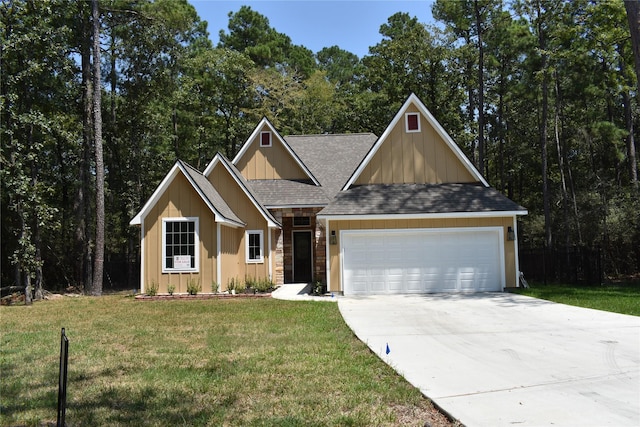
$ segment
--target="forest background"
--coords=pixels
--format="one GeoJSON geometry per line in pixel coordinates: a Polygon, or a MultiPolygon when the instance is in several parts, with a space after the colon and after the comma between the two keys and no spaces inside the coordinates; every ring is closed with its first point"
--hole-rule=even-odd
{"type": "Polygon", "coordinates": [[[283,134],[373,132],[379,136],[408,95],[415,92],[494,187],[529,210],[529,215],[521,220],[518,237],[521,248],[600,247],[607,277],[631,276],[640,272],[640,208],[636,153],[639,123],[638,78],[631,35],[638,35],[639,3],[619,0],[483,0],[435,1],[431,10],[437,25],[425,25],[405,12],[392,15],[380,27],[380,41],[362,58],[333,45],[313,53],[270,26],[268,18],[244,5],[229,15],[228,29],[220,31],[220,43],[213,47],[206,24],[186,0],[4,0],[0,4],[1,223],[1,286],[28,287],[38,299],[44,291],[75,287],[97,296],[107,287],[139,287],[135,279],[140,260],[139,229],[128,224],[178,158],[202,170],[218,150],[231,159],[263,115],[283,134]]]}

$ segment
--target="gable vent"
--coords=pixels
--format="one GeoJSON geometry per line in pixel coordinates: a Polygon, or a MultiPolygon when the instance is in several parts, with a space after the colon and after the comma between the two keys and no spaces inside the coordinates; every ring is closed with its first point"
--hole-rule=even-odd
{"type": "Polygon", "coordinates": [[[411,113],[405,113],[405,127],[407,133],[416,132],[421,132],[420,121],[420,113],[415,112],[411,113]]]}

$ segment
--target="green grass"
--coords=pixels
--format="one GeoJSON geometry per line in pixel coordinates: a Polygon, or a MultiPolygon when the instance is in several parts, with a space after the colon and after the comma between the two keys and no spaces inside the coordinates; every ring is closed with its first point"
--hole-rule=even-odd
{"type": "Polygon", "coordinates": [[[266,299],[140,302],[121,296],[65,298],[37,303],[30,307],[0,307],[0,424],[5,425],[42,425],[55,421],[60,328],[65,327],[70,341],[69,378],[67,420],[69,425],[127,425],[166,426],[170,425],[315,426],[339,426],[448,425],[446,419],[414,388],[371,352],[352,333],[342,320],[336,304],[317,302],[289,302],[266,299]]]}
{"type": "Polygon", "coordinates": [[[520,289],[518,293],[538,298],[565,304],[625,314],[631,315],[640,316],[640,283],[593,286],[579,286],[559,284],[537,284],[533,283],[529,289],[520,289]]]}

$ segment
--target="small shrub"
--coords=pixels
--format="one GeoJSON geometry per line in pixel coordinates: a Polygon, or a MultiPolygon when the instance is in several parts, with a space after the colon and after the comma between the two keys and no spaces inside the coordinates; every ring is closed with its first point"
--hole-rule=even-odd
{"type": "Polygon", "coordinates": [[[245,288],[248,289],[256,289],[257,284],[257,280],[251,276],[245,276],[245,288]]]}
{"type": "Polygon", "coordinates": [[[211,287],[213,293],[217,292],[219,288],[219,284],[214,280],[212,280],[211,287]]]}
{"type": "Polygon", "coordinates": [[[236,278],[232,278],[228,280],[227,285],[227,291],[231,293],[233,291],[239,292],[243,290],[244,290],[244,285],[236,278]]]}
{"type": "Polygon", "coordinates": [[[159,287],[159,284],[154,280],[152,280],[150,284],[146,287],[146,294],[149,296],[153,296],[157,295],[159,287]]]}
{"type": "Polygon", "coordinates": [[[188,279],[187,282],[187,291],[189,295],[195,295],[202,290],[201,284],[194,279],[188,279]]]}
{"type": "Polygon", "coordinates": [[[265,293],[275,289],[275,283],[268,278],[256,278],[249,276],[245,276],[245,283],[246,289],[251,290],[255,293],[265,293]]]}
{"type": "Polygon", "coordinates": [[[169,284],[168,287],[168,291],[169,295],[173,295],[173,294],[175,291],[175,285],[171,284],[169,284]]]}
{"type": "Polygon", "coordinates": [[[320,281],[316,281],[313,286],[312,291],[313,295],[324,295],[326,292],[326,288],[325,284],[320,281]]]}

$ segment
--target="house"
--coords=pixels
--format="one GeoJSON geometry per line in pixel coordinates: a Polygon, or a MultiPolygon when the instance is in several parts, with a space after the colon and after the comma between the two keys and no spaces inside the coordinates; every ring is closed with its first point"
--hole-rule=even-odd
{"type": "Polygon", "coordinates": [[[171,283],[179,294],[185,292],[188,280],[198,280],[204,292],[223,292],[233,278],[271,278],[276,284],[324,281],[329,291],[347,294],[495,291],[518,285],[517,217],[528,211],[493,189],[416,96],[411,94],[380,137],[370,134],[281,136],[267,119],[262,119],[232,161],[218,153],[202,173],[179,160],[131,222],[141,228],[141,289],[154,282],[163,293],[171,283]]]}

